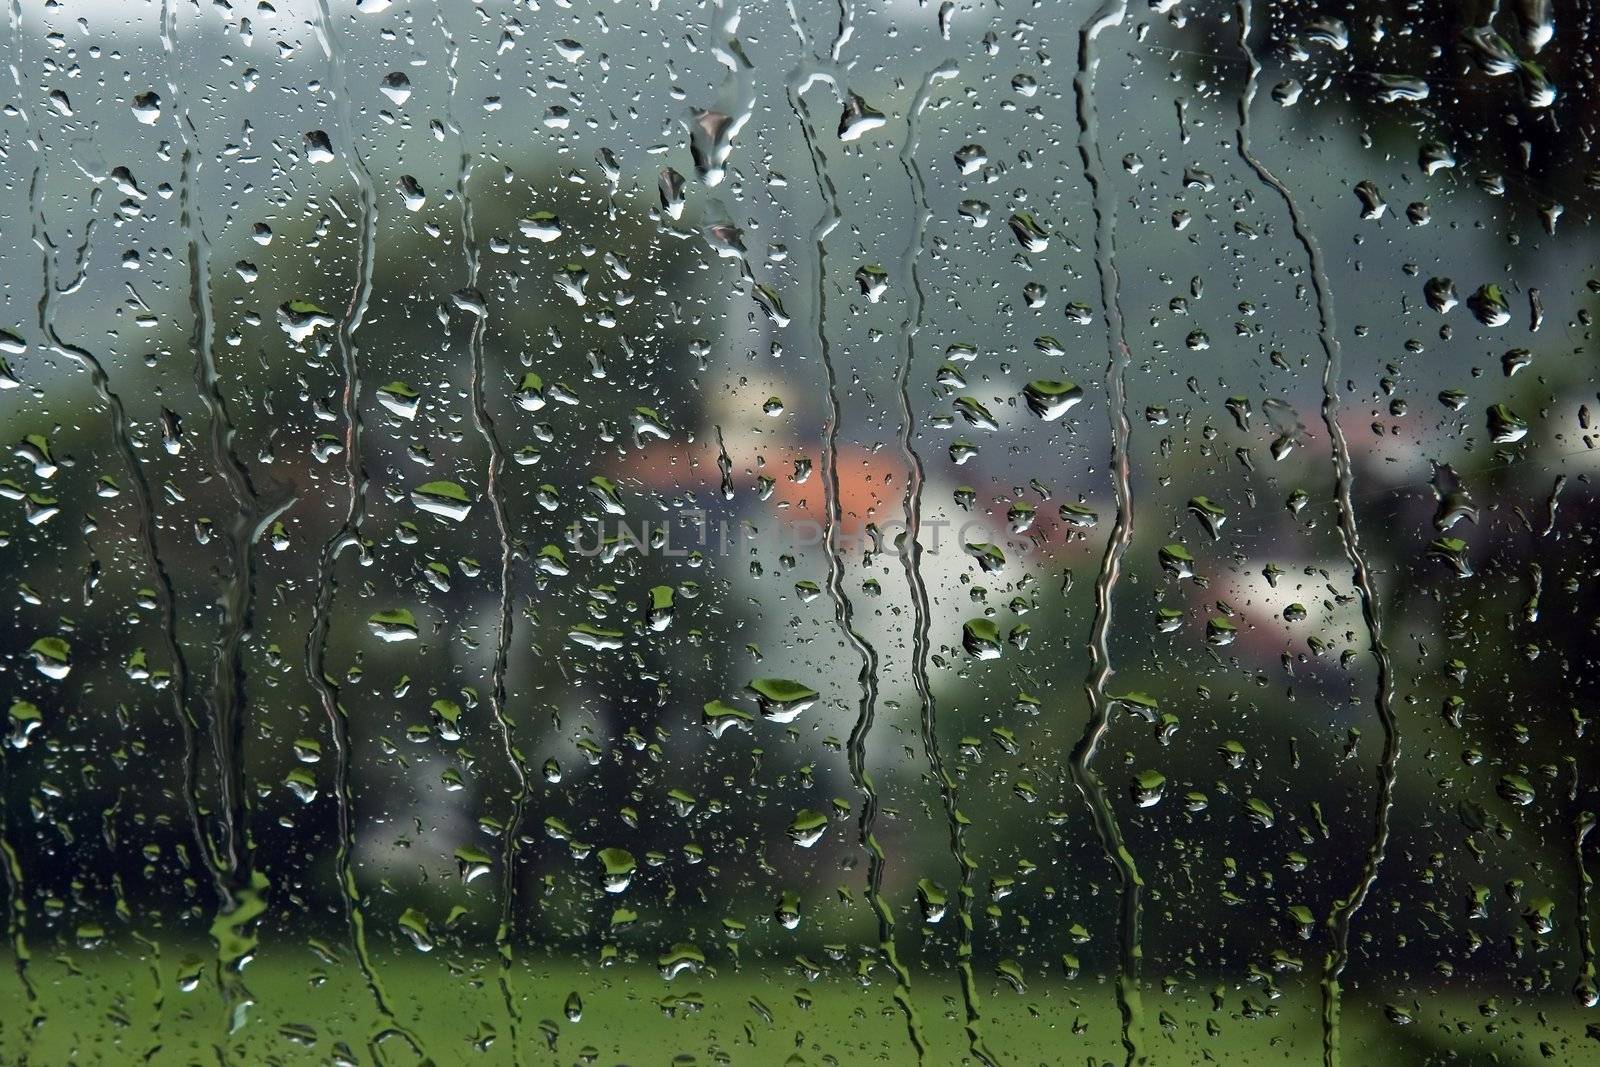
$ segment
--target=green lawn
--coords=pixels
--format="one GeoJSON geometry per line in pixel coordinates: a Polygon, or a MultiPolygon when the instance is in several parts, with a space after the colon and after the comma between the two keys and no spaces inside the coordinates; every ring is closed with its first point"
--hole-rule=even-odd
{"type": "MultiPolygon", "coordinates": [[[[829,974],[812,981],[796,970],[757,969],[681,975],[672,981],[639,964],[589,969],[570,962],[539,967],[520,960],[511,978],[521,1017],[515,1043],[494,966],[419,954],[380,959],[381,980],[396,1012],[437,1064],[915,1064],[904,1020],[881,979],[868,988],[829,974]],[[581,1019],[570,1021],[566,1009],[574,992],[582,1002],[581,1019]]],[[[5,1006],[0,1016],[0,1062],[7,1064],[335,1064],[346,1047],[354,1062],[403,1064],[420,1062],[400,1035],[387,1036],[361,974],[346,960],[324,961],[311,948],[268,948],[244,972],[254,1005],[237,1031],[228,1034],[229,1011],[208,968],[188,993],[201,956],[164,946],[159,959],[139,945],[108,946],[51,957],[36,955],[28,971],[38,997],[31,1013],[16,978],[5,974],[5,1006]]],[[[1566,998],[1529,1004],[1501,994],[1498,1014],[1485,1015],[1476,997],[1433,997],[1403,1026],[1358,999],[1346,1008],[1345,1064],[1600,1064],[1600,1044],[1583,1031],[1600,1013],[1583,1013],[1566,998]]],[[[1271,1016],[1245,1012],[1246,997],[1263,1004],[1258,989],[1229,987],[1215,1010],[1210,987],[1187,995],[1146,994],[1146,1048],[1152,1064],[1320,1064],[1318,1005],[1308,988],[1287,988],[1271,1016]]],[[[1071,983],[1036,984],[1021,994],[1000,982],[984,982],[984,1035],[1001,1065],[1122,1063],[1111,983],[1086,977],[1071,983]]],[[[924,975],[913,979],[913,996],[933,1064],[961,1063],[966,1051],[959,992],[952,979],[924,975]]]]}

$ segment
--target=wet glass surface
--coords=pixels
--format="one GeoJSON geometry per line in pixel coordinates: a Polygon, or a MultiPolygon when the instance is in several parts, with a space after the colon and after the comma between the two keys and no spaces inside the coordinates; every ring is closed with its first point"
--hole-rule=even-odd
{"type": "Polygon", "coordinates": [[[917,2],[12,0],[0,74],[0,589],[5,971],[0,1056],[5,1063],[676,1064],[1600,1063],[1594,947],[1596,762],[1595,357],[1600,11],[1577,0],[917,2]]]}

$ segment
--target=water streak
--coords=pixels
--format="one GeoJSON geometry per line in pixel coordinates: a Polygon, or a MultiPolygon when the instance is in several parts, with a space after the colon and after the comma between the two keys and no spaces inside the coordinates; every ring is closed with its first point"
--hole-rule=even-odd
{"type": "Polygon", "coordinates": [[[1600,989],[1597,985],[1597,971],[1593,916],[1590,901],[1595,881],[1589,873],[1584,857],[1585,842],[1596,826],[1596,814],[1591,811],[1582,811],[1575,817],[1573,854],[1577,875],[1577,927],[1580,962],[1579,977],[1575,980],[1573,992],[1581,1006],[1592,1009],[1600,999],[1600,989]]]}
{"type": "MultiPolygon", "coordinates": [[[[824,489],[829,501],[826,515],[825,542],[829,559],[829,589],[835,604],[836,619],[863,663],[857,679],[863,690],[850,740],[849,762],[853,778],[864,799],[858,835],[869,855],[868,896],[878,920],[881,951],[896,977],[895,1000],[906,1019],[909,1038],[921,1061],[927,1050],[926,1038],[911,994],[910,975],[896,948],[892,908],[883,899],[881,889],[886,857],[872,829],[880,806],[875,784],[865,766],[866,743],[876,715],[878,652],[853,625],[853,606],[843,591],[843,561],[838,549],[838,528],[842,517],[839,496],[837,439],[840,416],[837,369],[826,331],[826,239],[843,220],[838,191],[828,171],[827,158],[818,144],[816,128],[803,96],[817,81],[829,84],[841,105],[845,98],[838,77],[838,58],[853,29],[853,7],[841,2],[838,27],[829,54],[834,73],[825,72],[804,59],[791,71],[786,83],[790,107],[799,124],[825,208],[810,232],[816,254],[814,275],[816,332],[827,382],[829,421],[823,459],[824,489]]],[[[972,1047],[989,1063],[975,1024],[975,983],[962,982],[968,1013],[968,1032],[972,1047]]],[[[793,0],[787,5],[791,24],[803,49],[809,50],[809,42],[793,0]]],[[[970,947],[970,921],[963,924],[962,945],[970,947]]],[[[959,840],[959,826],[952,822],[952,840],[959,840]]],[[[970,966],[965,966],[964,975],[970,976],[970,966]]]]}
{"type": "Polygon", "coordinates": [[[825,498],[824,545],[828,568],[826,587],[834,607],[835,620],[860,662],[857,679],[860,692],[857,717],[848,740],[848,765],[855,785],[863,800],[857,838],[868,854],[867,898],[877,920],[880,950],[895,976],[894,998],[906,1019],[908,1036],[920,1061],[927,1053],[927,1041],[911,995],[910,973],[897,952],[893,911],[880,893],[886,856],[873,831],[880,804],[876,786],[866,766],[866,747],[877,712],[879,656],[875,647],[855,626],[853,602],[844,589],[845,565],[839,543],[839,528],[843,519],[838,474],[838,441],[841,413],[837,367],[827,332],[826,287],[826,240],[842,219],[836,187],[828,173],[826,159],[817,144],[813,124],[802,94],[811,81],[802,65],[793,71],[787,83],[791,108],[799,121],[824,206],[809,234],[815,251],[812,266],[814,301],[814,328],[826,379],[827,423],[821,466],[825,498]]]}
{"type": "Polygon", "coordinates": [[[506,456],[486,401],[484,382],[487,303],[478,288],[480,260],[474,225],[473,205],[469,188],[474,161],[466,146],[466,135],[452,114],[458,81],[459,44],[441,14],[439,23],[447,42],[449,93],[448,121],[461,146],[456,192],[461,207],[462,247],[468,270],[466,296],[475,305],[469,345],[471,356],[471,395],[475,426],[490,450],[485,492],[494,516],[499,543],[500,561],[499,610],[491,675],[490,707],[506,755],[518,783],[512,814],[502,833],[502,903],[494,942],[500,961],[498,981],[510,1024],[513,1058],[520,1059],[520,1014],[510,983],[518,887],[516,856],[519,835],[531,791],[529,770],[514,740],[514,729],[506,711],[506,677],[513,626],[512,570],[514,551],[505,504],[498,484],[506,456]]]}
{"type": "Polygon", "coordinates": [[[202,817],[198,777],[200,724],[187,699],[189,676],[186,656],[177,636],[176,591],[159,549],[153,490],[137,454],[124,403],[112,386],[106,368],[92,351],[64,340],[57,327],[55,299],[58,294],[54,265],[56,247],[43,223],[41,169],[35,166],[30,183],[33,226],[32,240],[42,255],[42,285],[36,320],[50,350],[75,361],[89,373],[92,385],[110,413],[112,433],[128,476],[135,504],[135,523],[144,560],[153,580],[169,677],[166,688],[182,741],[182,793],[191,831],[199,855],[221,900],[227,889],[223,863],[202,817]]]}
{"type": "Polygon", "coordinates": [[[735,0],[716,0],[719,37],[711,43],[712,53],[728,72],[722,93],[727,102],[730,112],[726,131],[719,134],[711,148],[713,156],[710,167],[702,174],[708,185],[720,184],[735,139],[752,118],[757,101],[756,72],[738,35],[743,15],[742,4],[735,0]]]}
{"type": "Polygon", "coordinates": [[[906,318],[902,325],[896,385],[900,406],[900,448],[909,472],[901,504],[907,527],[900,554],[913,602],[913,676],[921,707],[923,744],[946,806],[952,850],[961,872],[962,888],[958,903],[960,969],[969,1044],[973,1053],[986,1063],[992,1060],[982,1039],[980,1001],[971,965],[970,887],[974,869],[964,845],[965,819],[958,810],[954,785],[942,765],[937,748],[936,715],[928,674],[928,631],[930,612],[925,580],[921,572],[919,536],[925,476],[921,458],[913,442],[917,427],[909,393],[909,378],[915,362],[915,341],[923,326],[927,300],[918,267],[930,215],[925,178],[915,156],[921,142],[917,122],[928,105],[935,83],[955,77],[958,70],[954,61],[945,61],[926,74],[907,112],[907,130],[898,156],[910,187],[915,220],[901,256],[901,275],[911,283],[906,318]]]}
{"type": "Polygon", "coordinates": [[[337,580],[337,558],[350,546],[361,552],[360,530],[365,514],[369,477],[364,460],[362,439],[360,353],[355,336],[366,314],[373,289],[377,211],[372,176],[360,150],[349,98],[349,82],[327,0],[319,0],[318,40],[331,67],[331,79],[341,131],[349,141],[346,170],[357,190],[360,232],[356,265],[357,282],[337,330],[336,344],[344,380],[340,398],[345,429],[343,447],[347,492],[345,513],[338,529],[324,542],[319,553],[312,623],[305,649],[305,671],[317,689],[335,749],[335,798],[337,809],[336,875],[356,961],[381,1016],[422,1056],[423,1050],[417,1036],[399,1024],[372,958],[366,935],[366,918],[353,865],[355,830],[351,745],[348,712],[339,698],[339,687],[325,666],[337,580]]]}
{"type": "Polygon", "coordinates": [[[1250,45],[1252,2],[1241,0],[1238,6],[1239,44],[1250,69],[1239,101],[1237,144],[1240,155],[1262,182],[1274,190],[1284,203],[1296,238],[1308,258],[1319,321],[1319,342],[1325,353],[1321,415],[1331,443],[1341,542],[1359,594],[1365,627],[1377,662],[1378,677],[1374,702],[1384,733],[1370,847],[1357,880],[1346,895],[1334,901],[1326,925],[1333,944],[1325,957],[1321,982],[1324,1067],[1336,1067],[1340,1060],[1341,977],[1349,959],[1349,935],[1354,919],[1377,880],[1390,835],[1390,815],[1398,772],[1401,733],[1392,705],[1392,668],[1382,629],[1381,612],[1360,542],[1352,496],[1353,472],[1347,443],[1338,421],[1337,378],[1341,360],[1330,285],[1320,247],[1290,189],[1250,150],[1249,117],[1261,67],[1250,45]]]}
{"type": "Polygon", "coordinates": [[[0,795],[0,870],[6,890],[6,927],[13,954],[13,967],[23,991],[30,1015],[36,1010],[37,993],[28,970],[31,957],[26,938],[28,908],[25,878],[18,854],[10,839],[10,805],[6,803],[4,793],[9,793],[11,782],[10,770],[5,766],[6,756],[0,745],[0,795]]]}
{"type": "MultiPolygon", "coordinates": [[[[15,970],[30,1007],[37,1001],[37,995],[27,970],[30,957],[26,943],[26,925],[27,905],[25,883],[20,860],[9,838],[9,805],[4,803],[4,795],[0,792],[0,855],[7,895],[7,929],[13,948],[15,970]]],[[[12,0],[9,9],[9,26],[15,49],[10,69],[20,97],[22,88],[21,67],[23,53],[20,0],[12,0]]],[[[33,222],[36,241],[40,224],[38,199],[40,168],[35,166],[30,186],[30,203],[33,207],[33,222]]],[[[48,301],[52,283],[49,273],[49,254],[47,250],[43,300],[48,301]]],[[[0,775],[0,789],[9,788],[9,773],[0,775]]],[[[24,110],[21,117],[27,122],[27,116],[24,110]]]]}
{"type": "MultiPolygon", "coordinates": [[[[238,906],[253,872],[247,828],[249,797],[244,782],[242,750],[244,689],[241,642],[251,622],[253,564],[249,538],[260,520],[255,491],[232,446],[235,431],[222,390],[212,342],[210,278],[210,244],[193,189],[198,168],[195,128],[185,108],[178,119],[183,148],[180,160],[179,214],[186,242],[190,309],[194,324],[190,339],[196,388],[210,420],[208,439],[214,463],[235,503],[235,512],[227,528],[232,572],[222,602],[223,613],[210,694],[212,740],[218,767],[222,818],[222,854],[229,876],[229,911],[238,906]]],[[[175,71],[168,85],[175,99],[178,93],[175,71]]]]}
{"type": "Polygon", "coordinates": [[[163,1050],[162,1025],[165,1002],[165,984],[162,973],[162,960],[160,942],[133,930],[131,937],[149,952],[149,972],[151,984],[150,998],[147,1006],[150,1016],[150,1043],[142,1057],[143,1062],[150,1063],[163,1050]]]}
{"type": "Polygon", "coordinates": [[[211,459],[235,506],[226,530],[231,573],[220,604],[222,609],[209,697],[211,740],[217,769],[221,822],[221,864],[225,885],[209,931],[217,950],[217,978],[229,1012],[229,1033],[238,1031],[254,1001],[244,984],[242,970],[257,946],[256,924],[266,907],[267,880],[255,867],[249,821],[252,805],[245,774],[246,700],[243,643],[253,624],[255,563],[252,545],[273,518],[293,501],[264,512],[248,472],[233,448],[235,429],[223,391],[214,349],[211,310],[211,244],[195,194],[195,178],[202,166],[197,133],[185,96],[179,90],[176,5],[164,3],[160,40],[168,61],[168,90],[179,106],[176,121],[180,136],[179,225],[185,237],[192,330],[189,344],[194,360],[194,384],[208,418],[211,459]]]}
{"type": "Polygon", "coordinates": [[[715,431],[718,447],[719,491],[725,501],[733,501],[735,494],[733,479],[733,462],[727,450],[720,424],[715,426],[715,431]]]}
{"type": "Polygon", "coordinates": [[[1126,1064],[1147,1063],[1142,1046],[1141,941],[1141,893],[1145,885],[1126,842],[1103,781],[1092,764],[1109,727],[1114,704],[1106,689],[1114,672],[1109,648],[1115,590],[1134,530],[1129,451],[1131,428],[1128,415],[1126,373],[1131,360],[1121,300],[1121,278],[1116,259],[1116,203],[1108,193],[1098,131],[1096,83],[1100,59],[1095,47],[1102,32],[1121,25],[1127,14],[1127,0],[1106,0],[1080,28],[1078,69],[1074,81],[1080,157],[1093,199],[1095,259],[1109,351],[1106,379],[1112,437],[1112,468],[1117,511],[1094,587],[1095,609],[1089,643],[1091,670],[1085,681],[1090,717],[1069,761],[1074,784],[1089,805],[1098,837],[1118,876],[1120,888],[1117,996],[1126,1064]]]}

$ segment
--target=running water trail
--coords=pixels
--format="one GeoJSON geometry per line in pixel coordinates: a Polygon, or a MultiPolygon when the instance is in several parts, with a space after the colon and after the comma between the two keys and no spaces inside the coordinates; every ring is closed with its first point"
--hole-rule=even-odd
{"type": "MultiPolygon", "coordinates": [[[[826,240],[843,219],[836,190],[803,94],[818,81],[827,81],[842,104],[842,93],[836,78],[815,69],[803,58],[790,74],[785,85],[791,109],[799,124],[824,207],[809,235],[815,252],[813,266],[814,329],[826,380],[827,426],[821,463],[825,501],[824,544],[828,568],[826,586],[834,608],[835,621],[860,661],[857,679],[860,690],[857,717],[848,740],[848,765],[854,783],[863,800],[857,838],[869,857],[866,895],[877,921],[880,951],[895,977],[894,999],[905,1019],[908,1035],[920,1063],[928,1053],[927,1039],[911,993],[911,976],[896,947],[893,908],[882,898],[882,883],[887,857],[874,832],[880,798],[866,762],[866,747],[877,713],[879,656],[875,647],[854,625],[854,605],[844,588],[845,564],[839,543],[839,528],[843,518],[838,475],[838,440],[841,417],[838,371],[827,331],[826,278],[826,240]]],[[[839,27],[831,52],[835,64],[847,35],[851,16],[842,4],[839,27]]],[[[810,50],[807,36],[792,2],[789,6],[790,21],[803,49],[810,50]]]]}
{"type": "Polygon", "coordinates": [[[718,449],[719,489],[724,501],[733,501],[735,494],[733,479],[733,464],[725,444],[720,423],[715,428],[718,449]]]}
{"type": "MultiPolygon", "coordinates": [[[[160,554],[155,521],[154,495],[147,476],[137,456],[121,396],[111,388],[108,374],[99,359],[86,348],[66,342],[57,330],[55,309],[54,244],[44,226],[36,204],[33,241],[43,255],[42,280],[44,289],[38,305],[38,323],[50,349],[79,363],[90,375],[92,384],[110,413],[114,437],[130,480],[134,498],[136,523],[147,566],[154,578],[162,627],[162,639],[171,674],[167,688],[184,744],[183,766],[184,798],[195,842],[220,893],[224,886],[222,860],[200,814],[198,767],[200,726],[187,700],[188,673],[187,660],[177,636],[176,597],[172,580],[160,554]]],[[[37,190],[39,171],[36,167],[32,186],[37,190]]]]}
{"type": "Polygon", "coordinates": [[[1390,815],[1398,772],[1400,730],[1392,705],[1392,666],[1382,632],[1381,612],[1360,543],[1352,497],[1353,474],[1347,442],[1338,421],[1337,377],[1341,361],[1341,347],[1337,336],[1331,292],[1322,251],[1290,189],[1250,150],[1249,117],[1261,68],[1250,45],[1252,0],[1238,3],[1239,45],[1250,67],[1238,110],[1237,144],[1240,155],[1262,182],[1276,191],[1288,212],[1294,234],[1308,259],[1319,322],[1319,341],[1325,353],[1321,415],[1331,442],[1341,542],[1361,600],[1362,612],[1378,671],[1375,705],[1385,736],[1377,773],[1378,781],[1372,841],[1358,879],[1347,895],[1333,902],[1326,925],[1333,944],[1326,955],[1321,979],[1324,1067],[1335,1067],[1340,1061],[1341,977],[1349,959],[1349,934],[1354,919],[1377,880],[1390,835],[1390,815]]]}
{"type": "Polygon", "coordinates": [[[907,530],[899,552],[913,601],[913,677],[922,710],[922,741],[932,770],[938,780],[949,823],[951,847],[963,879],[958,902],[960,973],[967,1018],[966,1029],[971,1051],[984,1062],[993,1062],[982,1039],[980,1001],[971,965],[970,886],[974,869],[964,845],[965,821],[957,807],[954,785],[945,771],[937,749],[936,714],[928,673],[929,602],[921,567],[919,538],[925,477],[922,460],[913,442],[917,427],[908,388],[915,357],[915,340],[922,327],[927,302],[918,267],[930,212],[924,176],[915,156],[921,141],[917,123],[938,81],[955,78],[959,70],[954,62],[947,60],[927,73],[907,113],[907,131],[898,157],[909,184],[915,221],[902,254],[901,275],[911,283],[906,319],[902,324],[896,386],[900,405],[900,448],[909,472],[902,503],[907,530]]]}
{"type": "MultiPolygon", "coordinates": [[[[38,997],[27,970],[30,956],[26,943],[26,925],[27,907],[25,881],[20,861],[9,837],[9,807],[0,794],[0,867],[3,871],[7,897],[7,932],[13,947],[14,968],[24,992],[31,1014],[38,997]]],[[[12,0],[9,9],[9,27],[14,46],[14,54],[10,69],[20,98],[22,94],[21,62],[23,53],[20,0],[12,0]]],[[[29,199],[33,209],[34,238],[37,244],[40,227],[40,218],[36,196],[39,185],[40,168],[36,165],[32,174],[29,199]]],[[[44,294],[40,305],[47,310],[52,284],[50,275],[50,250],[45,250],[44,294]]],[[[115,402],[112,409],[119,440],[125,437],[121,423],[121,405],[115,402]]],[[[90,370],[103,399],[106,394],[103,375],[90,370]]],[[[9,771],[0,773],[0,784],[9,783],[9,771]]],[[[30,120],[19,104],[19,112],[25,123],[30,120]]]]}
{"type": "Polygon", "coordinates": [[[369,477],[364,460],[362,439],[360,353],[355,336],[367,313],[373,286],[377,209],[371,172],[362,156],[349,98],[349,81],[327,0],[319,0],[316,35],[331,69],[331,82],[340,130],[348,140],[346,170],[358,193],[360,234],[356,265],[357,281],[335,337],[345,384],[341,393],[344,436],[346,507],[340,527],[325,541],[319,552],[312,623],[305,649],[305,671],[318,692],[335,750],[335,797],[337,808],[336,876],[357,965],[379,1011],[391,1031],[409,1043],[417,1055],[426,1056],[418,1037],[398,1021],[372,958],[366,935],[366,919],[353,864],[355,842],[352,755],[348,712],[339,698],[339,686],[325,666],[340,555],[351,546],[361,553],[360,530],[365,514],[369,477]]]}
{"type": "MultiPolygon", "coordinates": [[[[58,250],[46,227],[42,212],[41,168],[34,168],[29,197],[33,212],[32,241],[42,254],[42,293],[37,308],[37,321],[48,348],[78,363],[90,375],[91,383],[110,414],[112,435],[127,471],[133,492],[136,523],[147,564],[156,581],[164,644],[172,674],[170,692],[175,714],[184,731],[186,799],[195,838],[205,861],[218,858],[200,817],[196,773],[199,725],[187,703],[187,661],[177,637],[176,599],[171,579],[158,549],[154,495],[137,453],[123,400],[111,386],[109,375],[99,358],[86,348],[64,341],[57,326],[56,299],[68,291],[55,284],[54,260],[58,250]]],[[[88,239],[79,248],[77,274],[82,279],[88,239]]],[[[99,202],[98,188],[90,196],[91,212],[99,202]]]]}
{"type": "Polygon", "coordinates": [[[1597,969],[1593,918],[1590,900],[1595,882],[1588,870],[1584,857],[1585,843],[1597,824],[1594,811],[1580,811],[1574,818],[1573,856],[1576,870],[1577,928],[1580,963],[1579,977],[1574,981],[1573,992],[1581,1007],[1593,1009],[1600,1001],[1600,989],[1596,982],[1597,969]]]}
{"type": "Polygon", "coordinates": [[[855,9],[852,0],[838,0],[838,21],[834,39],[830,49],[830,59],[837,69],[844,47],[854,35],[855,9]]]}
{"type": "Polygon", "coordinates": [[[465,133],[455,118],[453,109],[458,81],[459,44],[441,13],[438,18],[449,52],[447,71],[449,83],[447,122],[461,147],[456,193],[461,207],[462,247],[468,270],[467,287],[457,295],[456,304],[474,317],[469,343],[471,358],[471,397],[475,426],[490,450],[485,492],[495,519],[500,551],[500,583],[497,634],[491,671],[490,706],[507,757],[518,783],[512,814],[502,833],[502,906],[495,937],[496,950],[500,958],[498,981],[510,1026],[513,1059],[520,1062],[520,1014],[510,983],[518,885],[516,861],[517,842],[530,794],[530,772],[515,743],[513,727],[506,711],[506,677],[513,626],[511,581],[514,552],[504,500],[499,489],[499,478],[504,466],[504,449],[487,406],[484,386],[487,303],[478,286],[480,263],[469,187],[474,159],[467,149],[465,133]]]}
{"type": "Polygon", "coordinates": [[[254,557],[250,546],[274,515],[263,513],[248,473],[233,449],[234,428],[221,387],[212,339],[210,243],[193,187],[200,167],[197,131],[180,88],[177,49],[177,8],[167,0],[162,16],[162,46],[168,58],[168,90],[179,111],[176,117],[181,143],[179,194],[180,227],[185,239],[193,329],[190,340],[196,390],[208,414],[211,458],[235,505],[227,530],[231,574],[223,595],[209,703],[212,743],[218,770],[218,790],[222,812],[222,864],[225,876],[224,898],[209,930],[218,950],[218,979],[230,1011],[230,1033],[242,1026],[253,1000],[243,984],[242,963],[253,953],[257,940],[254,924],[265,909],[266,878],[255,869],[248,825],[251,804],[244,775],[245,700],[242,646],[253,620],[254,557]]]}
{"type": "MultiPolygon", "coordinates": [[[[170,675],[166,688],[182,741],[182,793],[192,835],[202,864],[206,867],[220,903],[226,896],[226,880],[222,861],[201,814],[198,778],[200,726],[188,701],[188,662],[177,636],[176,592],[159,549],[153,494],[148,477],[138,459],[124,405],[101,361],[90,350],[63,340],[56,323],[55,245],[45,227],[42,206],[41,166],[34,167],[29,194],[32,217],[32,241],[42,254],[41,295],[37,308],[37,321],[48,348],[78,363],[89,373],[92,385],[110,413],[113,437],[127,472],[135,504],[135,522],[144,560],[154,583],[164,651],[170,675]]],[[[87,238],[80,248],[80,257],[86,256],[87,238]]],[[[44,141],[35,134],[41,154],[44,141]]]]}
{"type": "Polygon", "coordinates": [[[166,994],[166,985],[163,979],[161,946],[159,942],[136,931],[130,931],[130,937],[149,951],[148,968],[151,992],[147,1007],[150,1017],[149,1045],[142,1057],[142,1062],[151,1063],[163,1048],[162,1025],[166,994]]]}
{"type": "MultiPolygon", "coordinates": [[[[168,690],[183,742],[182,771],[184,804],[197,850],[221,900],[226,890],[220,856],[200,814],[198,775],[200,727],[187,700],[188,674],[187,661],[177,636],[176,593],[158,546],[153,491],[137,455],[125,407],[100,359],[87,349],[64,341],[57,328],[55,298],[60,292],[53,277],[56,248],[45,227],[41,178],[46,146],[41,130],[34,128],[26,109],[19,104],[18,112],[28,126],[32,145],[41,162],[34,165],[28,195],[32,225],[31,240],[41,254],[41,295],[37,307],[37,322],[48,348],[76,362],[90,374],[91,383],[110,413],[113,437],[124,461],[134,496],[136,524],[140,542],[154,585],[162,627],[162,640],[170,672],[168,690]]],[[[17,89],[22,90],[22,25],[20,0],[14,0],[10,13],[10,28],[16,48],[11,70],[17,89]]],[[[85,225],[85,236],[79,250],[73,289],[85,278],[94,218],[85,225]]],[[[90,213],[98,204],[100,189],[91,190],[90,213]]],[[[162,12],[162,27],[166,28],[166,13],[162,12]]]]}
{"type": "MultiPolygon", "coordinates": [[[[27,1029],[31,1031],[37,1016],[37,993],[28,969],[31,958],[26,939],[28,906],[24,874],[17,852],[10,839],[10,805],[4,802],[4,795],[0,793],[0,870],[6,890],[6,927],[13,954],[13,967],[23,991],[29,1016],[27,1029]]],[[[3,751],[9,745],[0,745],[0,785],[10,786],[10,770],[6,765],[8,755],[3,751]]]]}
{"type": "MultiPolygon", "coordinates": [[[[742,4],[735,0],[716,0],[718,35],[711,44],[712,54],[728,72],[721,94],[730,112],[725,131],[720,131],[710,146],[711,156],[706,167],[696,167],[708,187],[720,184],[736,138],[752,119],[757,101],[756,74],[753,64],[746,54],[739,32],[743,16],[742,4]]],[[[745,257],[740,256],[742,268],[749,270],[745,257]]]]}
{"type": "Polygon", "coordinates": [[[11,0],[8,10],[9,29],[13,46],[13,54],[10,68],[13,80],[19,91],[17,105],[19,114],[25,123],[31,122],[22,100],[22,82],[21,71],[24,52],[24,40],[22,34],[22,7],[21,0],[11,0]]]}
{"type": "Polygon", "coordinates": [[[1113,617],[1113,600],[1124,556],[1134,534],[1129,451],[1131,428],[1127,412],[1126,372],[1131,360],[1121,303],[1121,279],[1116,260],[1116,204],[1106,189],[1103,159],[1098,137],[1096,82],[1100,59],[1094,48],[1103,31],[1121,25],[1127,15],[1127,0],[1106,0],[1080,29],[1078,70],[1074,80],[1080,156],[1093,201],[1095,258],[1110,354],[1106,375],[1112,434],[1112,465],[1117,512],[1094,587],[1095,610],[1090,639],[1091,670],[1085,682],[1090,714],[1083,734],[1071,755],[1070,770],[1074,783],[1091,810],[1098,837],[1120,880],[1118,1002],[1127,1065],[1148,1062],[1142,1047],[1141,942],[1141,894],[1144,883],[1126,843],[1103,781],[1092,763],[1108,730],[1113,706],[1106,687],[1114,673],[1109,646],[1113,617]]]}

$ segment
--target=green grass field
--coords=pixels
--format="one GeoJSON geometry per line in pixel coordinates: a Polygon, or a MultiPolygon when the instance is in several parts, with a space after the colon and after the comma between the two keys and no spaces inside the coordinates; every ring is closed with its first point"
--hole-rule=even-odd
{"type": "MultiPolygon", "coordinates": [[[[813,981],[797,969],[725,969],[664,979],[656,969],[635,964],[588,969],[571,962],[541,966],[520,960],[511,973],[512,994],[522,1020],[513,1028],[494,965],[421,954],[380,958],[380,979],[395,1014],[436,1064],[916,1064],[905,1021],[882,977],[869,986],[825,974],[813,981]]],[[[37,998],[30,1003],[19,980],[6,974],[0,1049],[3,1064],[408,1064],[424,1062],[376,1011],[373,996],[356,966],[307,949],[267,948],[245,971],[249,1010],[232,1011],[199,953],[109,944],[94,950],[34,957],[27,972],[37,998]]],[[[1600,1013],[1584,1013],[1567,998],[1528,1002],[1501,993],[1489,1013],[1466,994],[1428,998],[1404,1026],[1358,996],[1346,1002],[1344,1064],[1600,1064],[1600,1043],[1584,1031],[1600,1013]]],[[[1320,1064],[1319,1006],[1308,982],[1268,1002],[1255,987],[1226,986],[1216,1008],[1212,988],[1167,996],[1153,990],[1144,997],[1144,1047],[1151,1064],[1320,1064]]],[[[1124,1061],[1111,982],[1085,977],[1016,990],[999,981],[983,981],[983,1037],[998,1064],[1093,1065],[1124,1061]]],[[[959,990],[950,975],[913,978],[913,997],[931,1063],[969,1063],[959,990]]]]}

